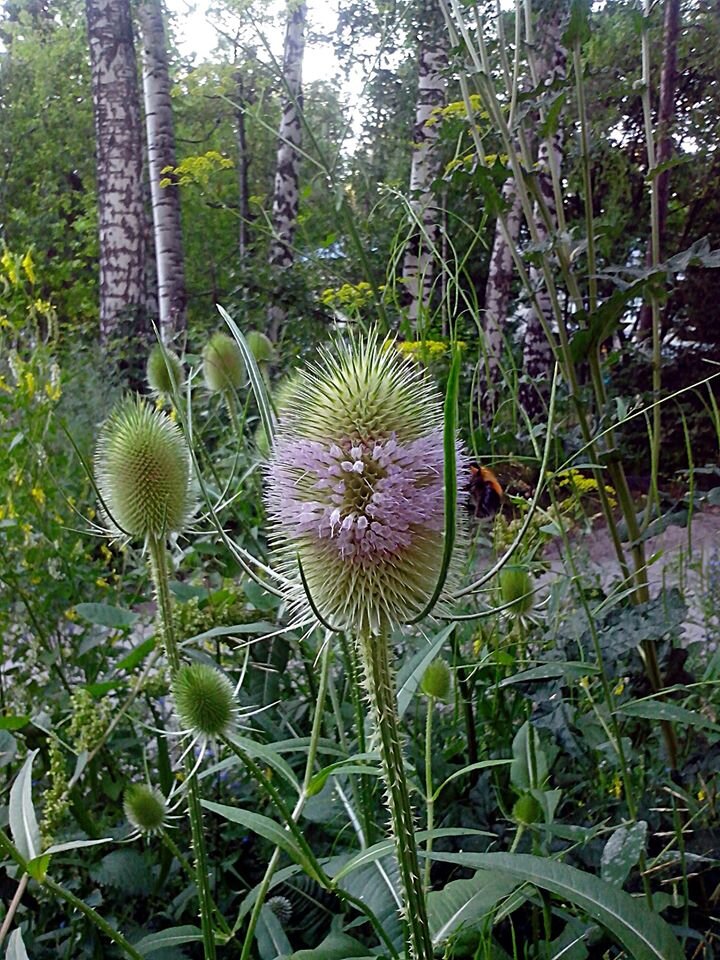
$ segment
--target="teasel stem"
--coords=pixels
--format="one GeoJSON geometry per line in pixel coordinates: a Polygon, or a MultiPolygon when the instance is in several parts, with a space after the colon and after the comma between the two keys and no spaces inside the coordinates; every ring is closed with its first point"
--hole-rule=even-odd
{"type": "Polygon", "coordinates": [[[414,960],[432,960],[433,948],[429,930],[424,889],[419,867],[413,817],[403,759],[394,679],[390,663],[390,654],[387,636],[373,636],[366,634],[360,636],[358,644],[365,671],[366,685],[375,715],[375,721],[380,743],[380,754],[387,791],[387,800],[391,818],[391,825],[400,871],[408,933],[408,957],[414,960]]]}
{"type": "MultiPolygon", "coordinates": [[[[205,960],[216,960],[216,947],[214,929],[212,921],[213,903],[210,889],[207,857],[202,822],[202,812],[197,777],[193,770],[193,759],[188,751],[184,760],[185,772],[188,790],[187,797],[193,849],[195,857],[195,877],[198,894],[205,960]]],[[[172,679],[180,668],[180,655],[173,628],[168,575],[167,554],[165,543],[152,534],[148,534],[147,543],[150,558],[151,574],[156,594],[161,630],[172,679]]]]}

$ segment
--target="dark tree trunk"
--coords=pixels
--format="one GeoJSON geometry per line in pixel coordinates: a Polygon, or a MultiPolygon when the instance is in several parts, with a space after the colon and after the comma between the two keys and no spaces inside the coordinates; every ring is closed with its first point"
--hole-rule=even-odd
{"type": "Polygon", "coordinates": [[[268,312],[268,332],[271,340],[278,341],[287,316],[288,295],[282,282],[283,273],[292,265],[294,258],[293,244],[297,222],[299,198],[299,149],[302,138],[302,66],[307,8],[305,2],[290,7],[285,39],[283,65],[283,77],[285,92],[279,131],[279,139],[273,201],[272,220],[273,233],[269,255],[269,264],[276,280],[276,293],[268,312]]]}

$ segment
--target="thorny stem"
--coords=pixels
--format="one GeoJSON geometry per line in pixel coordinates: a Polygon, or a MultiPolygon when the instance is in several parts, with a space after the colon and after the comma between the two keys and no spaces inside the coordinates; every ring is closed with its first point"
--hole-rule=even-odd
{"type": "Polygon", "coordinates": [[[391,820],[391,827],[395,842],[405,902],[405,915],[408,931],[408,957],[414,960],[432,960],[433,948],[429,930],[424,889],[419,868],[412,809],[404,767],[396,701],[396,691],[389,660],[388,637],[363,635],[359,639],[359,647],[365,670],[366,684],[373,709],[380,742],[380,750],[391,820]]]}
{"type": "MultiPolygon", "coordinates": [[[[212,920],[213,902],[210,889],[209,874],[202,819],[202,813],[197,776],[193,769],[193,760],[189,751],[184,758],[184,765],[188,788],[187,800],[195,862],[195,874],[198,893],[205,960],[216,960],[215,934],[212,920]]],[[[171,676],[176,674],[180,666],[180,657],[172,623],[172,611],[168,581],[167,557],[165,545],[153,535],[148,535],[148,544],[152,577],[156,592],[160,623],[171,676]]]]}
{"type": "Polygon", "coordinates": [[[432,772],[432,729],[435,699],[432,695],[427,698],[427,705],[425,739],[425,784],[427,820],[426,859],[424,867],[424,890],[429,892],[430,884],[430,875],[432,863],[430,855],[432,851],[432,833],[434,825],[434,798],[432,772]]]}

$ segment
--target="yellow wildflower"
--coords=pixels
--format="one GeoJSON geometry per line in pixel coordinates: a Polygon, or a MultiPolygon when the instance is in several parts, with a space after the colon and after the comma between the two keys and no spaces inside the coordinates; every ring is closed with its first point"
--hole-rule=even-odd
{"type": "Polygon", "coordinates": [[[31,495],[39,507],[44,507],[46,500],[46,496],[44,490],[38,486],[34,486],[31,490],[31,495]]]}
{"type": "Polygon", "coordinates": [[[106,579],[102,577],[98,577],[95,581],[96,586],[107,589],[110,585],[106,579]]]}
{"type": "Polygon", "coordinates": [[[27,277],[31,284],[34,284],[36,279],[33,260],[30,249],[25,254],[21,262],[22,267],[27,277]]]}
{"type": "Polygon", "coordinates": [[[619,773],[616,772],[614,776],[613,781],[611,787],[611,793],[616,800],[621,798],[623,789],[622,780],[619,773]]]}
{"type": "Polygon", "coordinates": [[[32,371],[26,370],[23,374],[25,389],[29,399],[33,399],[36,388],[35,378],[32,371]]]}
{"type": "Polygon", "coordinates": [[[6,248],[0,258],[0,263],[11,285],[16,286],[18,283],[18,278],[16,266],[13,258],[9,250],[6,248]]]}
{"type": "Polygon", "coordinates": [[[106,544],[103,543],[100,547],[100,552],[104,560],[109,564],[112,559],[112,555],[113,556],[111,551],[106,544]]]}
{"type": "Polygon", "coordinates": [[[78,615],[74,607],[72,607],[65,610],[64,615],[67,620],[74,622],[78,620],[78,615]]]}
{"type": "Polygon", "coordinates": [[[8,393],[12,393],[12,389],[7,383],[4,376],[0,375],[0,391],[8,393]]]}

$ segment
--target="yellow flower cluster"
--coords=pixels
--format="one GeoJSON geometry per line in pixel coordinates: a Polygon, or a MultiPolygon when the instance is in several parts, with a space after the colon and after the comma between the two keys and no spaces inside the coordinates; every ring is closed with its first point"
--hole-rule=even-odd
{"type": "MultiPolygon", "coordinates": [[[[578,500],[584,497],[590,497],[598,494],[598,482],[592,477],[586,476],[577,469],[568,469],[557,474],[557,478],[558,486],[568,489],[578,500]]],[[[604,485],[604,490],[612,507],[617,503],[615,489],[609,485],[604,485]]]]}
{"type": "Polygon", "coordinates": [[[224,156],[217,151],[211,150],[204,154],[186,157],[176,166],[166,166],[161,172],[164,176],[159,185],[164,188],[176,185],[182,186],[191,185],[207,186],[212,174],[217,171],[231,168],[235,165],[230,158],[224,156]]]}
{"type": "Polygon", "coordinates": [[[0,258],[0,266],[11,286],[18,286],[22,283],[20,272],[21,269],[30,284],[34,284],[36,279],[35,266],[30,249],[20,258],[12,253],[6,246],[0,258]]]}
{"type": "Polygon", "coordinates": [[[358,310],[372,303],[374,298],[371,285],[364,280],[355,285],[347,283],[336,289],[326,288],[321,295],[321,301],[325,306],[336,309],[349,310],[358,310]]]}
{"type": "MultiPolygon", "coordinates": [[[[413,357],[420,362],[427,365],[449,354],[451,344],[444,341],[424,340],[422,341],[403,341],[396,344],[398,351],[404,355],[413,357]]],[[[465,349],[466,345],[464,341],[457,341],[456,345],[461,350],[465,349]]]]}

